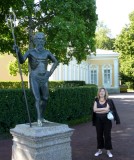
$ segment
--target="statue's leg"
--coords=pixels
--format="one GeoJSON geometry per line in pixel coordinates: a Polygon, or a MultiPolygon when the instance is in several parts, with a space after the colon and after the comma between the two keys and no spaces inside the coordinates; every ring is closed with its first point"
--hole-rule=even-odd
{"type": "Polygon", "coordinates": [[[36,82],[36,80],[31,78],[31,85],[33,94],[35,99],[35,103],[37,114],[37,120],[38,126],[42,126],[41,117],[40,104],[40,99],[41,101],[40,94],[40,90],[39,85],[37,80],[36,82]]]}
{"type": "Polygon", "coordinates": [[[46,83],[41,86],[41,118],[43,122],[45,122],[44,117],[45,112],[47,104],[49,94],[48,83],[47,81],[46,83]]]}

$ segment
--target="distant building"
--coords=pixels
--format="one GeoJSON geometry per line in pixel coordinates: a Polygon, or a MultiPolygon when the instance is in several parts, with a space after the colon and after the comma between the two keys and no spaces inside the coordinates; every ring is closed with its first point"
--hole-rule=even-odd
{"type": "Polygon", "coordinates": [[[60,64],[57,68],[53,75],[50,78],[50,80],[82,80],[86,82],[86,84],[95,84],[99,86],[97,87],[105,87],[111,93],[118,93],[120,92],[119,85],[119,65],[118,58],[119,54],[110,50],[105,50],[97,49],[96,51],[96,55],[92,54],[88,56],[86,61],[82,61],[81,64],[77,64],[76,60],[74,59],[67,65],[60,64]]]}
{"type": "MultiPolygon", "coordinates": [[[[54,81],[63,80],[82,80],[86,82],[86,84],[95,84],[99,86],[97,87],[105,87],[111,93],[118,93],[120,92],[119,85],[119,65],[118,58],[119,54],[110,50],[105,50],[97,49],[96,51],[96,55],[92,54],[88,56],[86,61],[82,61],[81,64],[77,64],[75,58],[67,65],[59,64],[59,65],[50,78],[50,80],[54,81]]],[[[15,59],[12,55],[1,55],[0,58],[0,71],[1,75],[0,77],[0,81],[20,81],[20,77],[19,74],[16,76],[15,77],[10,75],[9,72],[9,68],[8,70],[9,63],[15,59]]],[[[29,80],[28,79],[28,77],[24,76],[23,76],[25,81],[29,80]]]]}

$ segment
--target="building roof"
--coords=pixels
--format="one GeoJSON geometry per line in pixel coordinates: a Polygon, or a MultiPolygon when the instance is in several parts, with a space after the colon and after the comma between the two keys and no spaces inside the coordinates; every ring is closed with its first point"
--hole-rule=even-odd
{"type": "Polygon", "coordinates": [[[106,50],[100,49],[96,49],[96,54],[106,54],[115,55],[119,55],[119,53],[115,52],[112,50],[106,50]]]}
{"type": "Polygon", "coordinates": [[[98,58],[115,58],[113,57],[117,58],[119,55],[120,54],[111,50],[110,50],[96,49],[96,53],[90,53],[92,54],[87,57],[91,59],[98,58]]]}

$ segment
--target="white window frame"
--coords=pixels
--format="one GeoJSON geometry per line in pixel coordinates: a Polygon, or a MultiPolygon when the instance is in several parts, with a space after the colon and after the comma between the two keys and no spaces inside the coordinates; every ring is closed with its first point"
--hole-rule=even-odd
{"type": "MultiPolygon", "coordinates": [[[[98,85],[98,66],[96,65],[90,65],[90,84],[94,84],[98,85]],[[93,70],[93,72],[96,71],[96,84],[93,77],[93,82],[91,78],[92,78],[92,74],[91,76],[93,70]]],[[[94,75],[93,74],[93,76],[94,76],[94,75]]]]}
{"type": "MultiPolygon", "coordinates": [[[[112,83],[112,65],[108,64],[104,65],[102,67],[102,74],[103,82],[103,86],[108,88],[111,87],[112,83]],[[110,73],[109,77],[110,75],[109,79],[109,83],[105,83],[105,74],[104,76],[105,71],[109,71],[108,70],[110,71],[110,73]]],[[[106,75],[107,77],[109,76],[107,75],[106,75]]],[[[107,74],[108,74],[108,73],[107,72],[107,74]]]]}

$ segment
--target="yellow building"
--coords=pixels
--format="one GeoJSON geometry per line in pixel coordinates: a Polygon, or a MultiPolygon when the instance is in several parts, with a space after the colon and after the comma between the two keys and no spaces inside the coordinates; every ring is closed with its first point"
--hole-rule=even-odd
{"type": "Polygon", "coordinates": [[[76,60],[74,59],[70,62],[68,66],[60,64],[57,68],[53,75],[51,76],[50,80],[82,80],[86,82],[86,84],[95,84],[99,86],[97,87],[106,87],[110,94],[111,93],[118,93],[120,92],[119,85],[119,65],[118,58],[119,54],[110,50],[105,50],[97,49],[96,51],[96,55],[92,54],[88,56],[86,61],[82,61],[81,64],[77,64],[76,60]]]}
{"type": "MultiPolygon", "coordinates": [[[[5,55],[0,55],[0,74],[1,72],[0,77],[0,81],[3,81],[1,82],[6,81],[20,81],[21,79],[19,74],[16,75],[18,76],[14,76],[10,75],[9,68],[10,61],[11,62],[15,60],[15,58],[12,54],[8,55],[9,54],[3,54],[5,55]]],[[[24,76],[23,77],[26,82],[28,79],[28,77],[24,76]]]]}
{"type": "Polygon", "coordinates": [[[99,88],[100,87],[106,87],[109,92],[118,93],[120,92],[119,85],[119,65],[118,58],[119,54],[115,52],[108,50],[100,50],[98,49],[96,53],[96,56],[92,54],[89,56],[88,57],[87,61],[90,65],[89,70],[90,79],[89,82],[92,83],[97,84],[99,88]]]}
{"type": "MultiPolygon", "coordinates": [[[[103,50],[97,49],[96,54],[97,55],[92,54],[88,56],[86,61],[82,61],[81,64],[77,64],[76,60],[74,59],[67,65],[59,64],[59,65],[50,78],[50,80],[57,80],[55,81],[62,80],[82,80],[86,82],[86,84],[95,84],[99,86],[97,87],[105,87],[111,93],[118,93],[120,92],[119,87],[119,65],[118,58],[119,54],[110,50],[103,50]]],[[[0,58],[0,71],[1,75],[0,77],[0,81],[20,81],[20,75],[15,76],[15,77],[10,75],[9,72],[9,63],[15,59],[12,55],[1,55],[0,58]]],[[[27,81],[29,77],[23,76],[24,80],[27,81]]],[[[49,69],[50,65],[49,67],[48,65],[48,71],[49,69]]]]}

